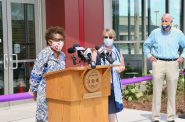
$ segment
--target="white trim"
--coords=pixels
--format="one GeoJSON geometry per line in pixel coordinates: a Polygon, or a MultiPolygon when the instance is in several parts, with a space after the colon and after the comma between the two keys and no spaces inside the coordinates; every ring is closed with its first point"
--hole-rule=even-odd
{"type": "Polygon", "coordinates": [[[104,28],[112,28],[113,27],[112,24],[112,14],[113,16],[112,11],[112,0],[104,0],[104,28]]]}
{"type": "MultiPolygon", "coordinates": [[[[42,49],[43,29],[43,23],[42,18],[43,20],[42,12],[41,8],[42,9],[41,5],[42,1],[40,0],[12,0],[8,1],[2,1],[3,13],[2,12],[3,18],[3,33],[4,31],[3,38],[4,43],[3,47],[8,47],[8,49],[6,48],[4,49],[4,53],[9,53],[9,56],[11,56],[13,52],[12,45],[12,34],[11,9],[11,3],[15,3],[24,4],[24,3],[33,4],[34,6],[34,11],[35,33],[35,43],[36,53],[40,52],[41,48],[42,49]],[[11,46],[6,46],[9,45],[11,46]]],[[[5,87],[5,94],[7,93],[11,93],[15,92],[13,90],[14,82],[11,81],[15,80],[13,78],[13,70],[10,68],[6,71],[5,69],[4,72],[5,76],[4,83],[8,83],[3,86],[5,87]],[[6,72],[8,73],[5,73],[6,72]],[[7,85],[8,84],[8,87],[7,85]]],[[[27,59],[25,60],[19,60],[13,61],[13,63],[10,63],[9,66],[10,67],[12,67],[15,62],[17,63],[26,62],[34,62],[34,59],[27,59]]]]}
{"type": "Polygon", "coordinates": [[[46,24],[46,11],[45,4],[45,0],[41,0],[41,10],[42,16],[41,17],[43,18],[40,19],[42,23],[42,29],[41,27],[42,31],[42,36],[43,34],[42,38],[43,44],[42,42],[42,47],[45,47],[47,45],[46,42],[45,38],[46,24]]]}
{"type": "Polygon", "coordinates": [[[114,41],[115,44],[122,44],[135,43],[144,43],[144,41],[114,41]]]}
{"type": "Polygon", "coordinates": [[[45,4],[42,3],[45,3],[45,0],[38,0],[35,5],[35,10],[38,12],[35,12],[35,18],[38,18],[39,21],[35,21],[35,29],[36,33],[35,31],[36,37],[36,55],[39,53],[44,46],[45,42],[44,36],[45,28],[45,4]]]}
{"type": "MultiPolygon", "coordinates": [[[[7,16],[7,34],[8,38],[7,36],[8,42],[8,50],[9,54],[8,56],[9,58],[12,53],[13,55],[12,47],[13,49],[12,44],[12,26],[11,11],[11,3],[16,1],[18,0],[10,0],[12,1],[7,1],[7,14],[6,12],[7,16]]],[[[14,66],[13,65],[12,63],[9,63],[9,66],[8,71],[9,69],[8,75],[9,79],[8,80],[8,93],[12,94],[13,92],[13,81],[12,83],[13,79],[13,70],[9,68],[14,66]]],[[[10,62],[10,61],[11,60],[7,61],[10,62]]]]}
{"type": "MultiPolygon", "coordinates": [[[[2,4],[2,24],[3,28],[2,26],[3,32],[3,40],[2,38],[3,44],[3,54],[8,54],[8,51],[9,46],[6,45],[8,45],[8,41],[7,26],[7,16],[6,15],[7,11],[5,10],[7,10],[6,1],[2,0],[1,0],[2,4]],[[4,48],[7,47],[8,47],[8,48],[4,48]]],[[[9,77],[9,75],[7,75],[9,71],[5,69],[4,70],[4,94],[8,94],[9,83],[8,85],[9,82],[7,82],[9,77]]]]}

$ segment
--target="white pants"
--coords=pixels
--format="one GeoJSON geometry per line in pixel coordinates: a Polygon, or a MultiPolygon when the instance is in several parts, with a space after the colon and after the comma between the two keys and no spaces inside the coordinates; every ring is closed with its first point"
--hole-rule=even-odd
{"type": "Polygon", "coordinates": [[[167,92],[168,96],[167,109],[167,119],[168,121],[173,120],[175,119],[176,111],[176,103],[175,105],[176,95],[177,83],[179,75],[179,63],[176,61],[165,61],[157,60],[157,61],[152,63],[153,82],[153,98],[152,107],[153,119],[156,120],[160,120],[161,101],[161,96],[162,92],[163,84],[164,79],[166,79],[167,83],[167,92]]]}

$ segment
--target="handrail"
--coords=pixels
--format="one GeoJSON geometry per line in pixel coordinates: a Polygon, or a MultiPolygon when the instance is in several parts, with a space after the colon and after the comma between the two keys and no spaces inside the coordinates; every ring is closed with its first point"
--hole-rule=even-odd
{"type": "Polygon", "coordinates": [[[25,92],[23,93],[9,94],[4,95],[0,95],[0,102],[6,102],[19,100],[28,99],[30,99],[34,97],[27,92],[25,92]]]}
{"type": "MultiPolygon", "coordinates": [[[[4,95],[0,95],[0,102],[6,102],[19,100],[28,99],[30,99],[34,97],[27,92],[25,92],[23,93],[10,94],[4,95]]],[[[152,80],[152,76],[144,76],[142,77],[136,77],[124,79],[121,80],[121,84],[124,85],[135,83],[144,81],[148,80],[152,80]]]]}
{"type": "Polygon", "coordinates": [[[140,82],[150,80],[152,80],[152,76],[143,76],[141,77],[136,77],[123,79],[122,78],[121,83],[122,85],[126,85],[140,82]]]}
{"type": "MultiPolygon", "coordinates": [[[[25,92],[23,93],[10,94],[4,95],[0,95],[0,102],[6,102],[19,100],[28,99],[30,99],[34,97],[27,92],[25,92]]],[[[121,79],[121,83],[122,85],[126,85],[140,82],[150,80],[152,80],[152,76],[142,76],[140,77],[135,77],[131,78],[121,79]]],[[[185,74],[185,72],[180,72],[180,74],[185,74]]]]}
{"type": "Polygon", "coordinates": [[[144,43],[144,41],[143,40],[139,41],[131,41],[122,40],[118,41],[114,41],[114,44],[129,44],[140,43],[144,43]]]}

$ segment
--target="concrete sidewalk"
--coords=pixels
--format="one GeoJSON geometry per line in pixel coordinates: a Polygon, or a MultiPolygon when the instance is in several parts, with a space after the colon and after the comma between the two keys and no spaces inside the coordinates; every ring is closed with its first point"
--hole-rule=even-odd
{"type": "MultiPolygon", "coordinates": [[[[10,107],[0,108],[0,122],[35,122],[35,117],[36,103],[34,102],[30,103],[28,103],[20,105],[15,105],[10,107]]],[[[126,109],[125,107],[124,111],[121,112],[117,114],[117,116],[118,122],[151,122],[151,112],[145,111],[136,110],[130,109],[126,109]]],[[[160,122],[166,122],[166,115],[164,114],[163,113],[161,119],[163,120],[160,122]]],[[[176,122],[185,122],[185,119],[176,118],[176,122]]]]}

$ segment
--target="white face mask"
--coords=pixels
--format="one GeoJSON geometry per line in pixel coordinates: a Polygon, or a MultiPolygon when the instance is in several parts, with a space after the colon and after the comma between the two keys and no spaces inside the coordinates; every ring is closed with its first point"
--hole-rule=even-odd
{"type": "Polygon", "coordinates": [[[104,39],[104,42],[105,46],[112,46],[113,44],[113,39],[112,39],[106,38],[108,39],[104,39]]]}
{"type": "Polygon", "coordinates": [[[62,40],[58,42],[52,41],[51,48],[59,52],[62,50],[64,44],[64,40],[63,42],[62,40]]]}

